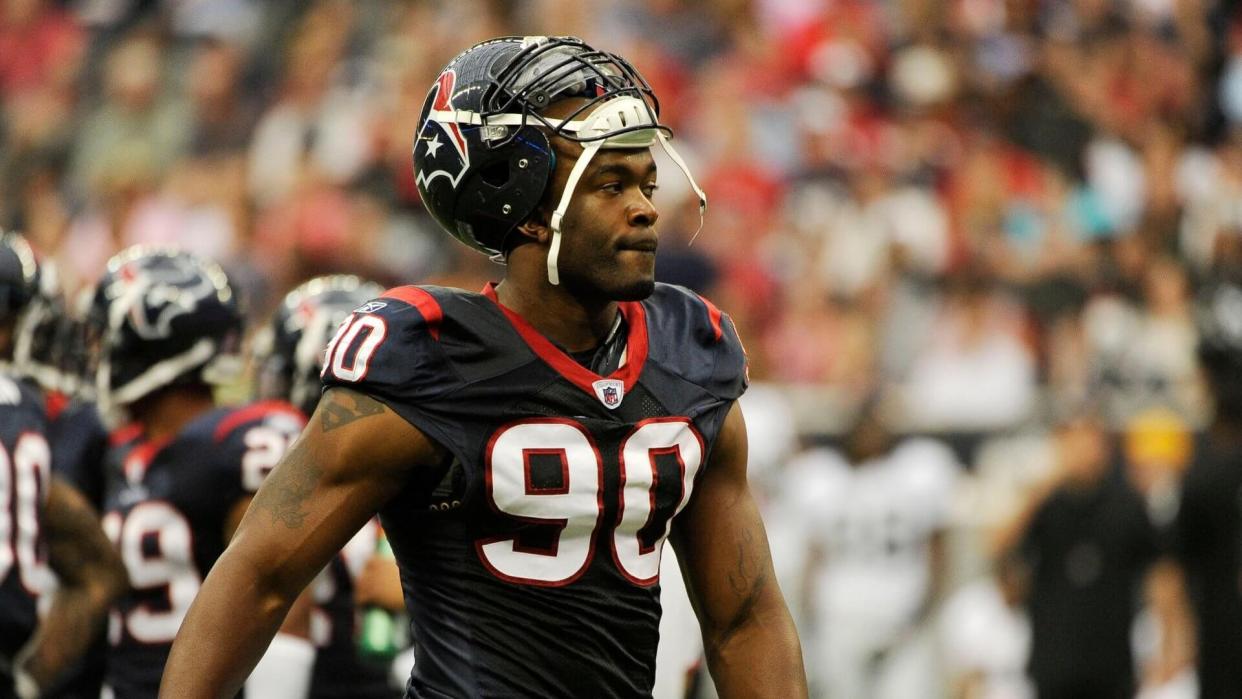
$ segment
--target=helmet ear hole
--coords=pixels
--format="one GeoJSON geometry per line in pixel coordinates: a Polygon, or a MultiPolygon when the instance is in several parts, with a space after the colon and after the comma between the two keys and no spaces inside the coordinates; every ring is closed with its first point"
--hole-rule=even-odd
{"type": "Polygon", "coordinates": [[[479,177],[486,184],[496,188],[501,188],[507,185],[510,179],[509,164],[507,160],[498,160],[489,164],[480,170],[479,177]]]}

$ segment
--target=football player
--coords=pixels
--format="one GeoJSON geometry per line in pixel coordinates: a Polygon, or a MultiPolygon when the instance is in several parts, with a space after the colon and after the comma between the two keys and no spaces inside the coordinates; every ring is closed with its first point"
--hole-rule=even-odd
{"type": "MultiPolygon", "coordinates": [[[[257,398],[287,400],[306,415],[312,414],[319,402],[322,388],[319,375],[322,369],[324,349],[331,336],[352,311],[383,292],[382,286],[351,275],[326,275],[309,280],[287,294],[269,322],[254,339],[257,398]]],[[[312,638],[317,648],[310,695],[314,699],[389,697],[395,695],[388,685],[386,668],[362,660],[358,655],[355,595],[355,580],[376,551],[377,528],[372,524],[363,527],[312,584],[315,606],[311,621],[312,638]]]]}
{"type": "MultiPolygon", "coordinates": [[[[97,348],[95,387],[100,412],[122,426],[113,432],[105,461],[105,531],[118,548],[134,588],[117,603],[109,629],[110,649],[106,682],[117,697],[155,697],[166,658],[180,624],[204,577],[226,545],[258,486],[302,428],[305,420],[293,406],[272,400],[238,408],[217,407],[212,386],[238,377],[242,320],[237,297],[220,267],[183,252],[135,247],[114,256],[95,290],[86,325],[97,348]]],[[[309,607],[300,606],[247,683],[247,694],[265,697],[305,696],[314,655],[307,631],[309,607]]]]}
{"type": "Polygon", "coordinates": [[[947,445],[925,438],[899,439],[889,431],[878,398],[865,401],[844,440],[842,452],[820,447],[803,453],[788,465],[789,491],[784,505],[803,521],[808,551],[805,576],[812,654],[817,658],[811,678],[827,696],[884,698],[918,696],[939,683],[928,623],[944,588],[947,572],[946,540],[949,512],[960,469],[947,445]]]}
{"type": "MultiPolygon", "coordinates": [[[[51,471],[55,476],[74,488],[99,512],[103,505],[103,478],[102,459],[108,443],[108,435],[92,402],[81,395],[81,371],[74,368],[77,347],[76,324],[64,302],[53,264],[38,259],[24,237],[15,233],[0,235],[0,254],[9,273],[6,284],[27,289],[25,306],[15,322],[12,340],[0,354],[11,365],[14,375],[28,385],[42,401],[48,423],[46,433],[52,453],[51,471]]],[[[98,635],[91,647],[72,669],[62,674],[59,682],[44,693],[64,699],[98,697],[102,686],[105,639],[98,635]]]]}
{"type": "MultiPolygon", "coordinates": [[[[46,400],[34,386],[20,380],[10,367],[0,374],[0,697],[37,697],[61,680],[97,634],[109,605],[126,587],[125,570],[100,528],[97,513],[77,490],[52,472],[52,450],[49,444],[46,400]],[[40,593],[50,586],[49,569],[55,573],[56,588],[48,612],[40,623],[36,609],[40,593]]],[[[31,308],[39,291],[39,267],[24,240],[12,233],[0,237],[0,354],[11,359],[31,318],[31,308]]]]}
{"type": "MultiPolygon", "coordinates": [[[[102,454],[107,442],[107,434],[91,401],[78,399],[80,373],[69,369],[69,353],[77,338],[73,336],[74,326],[62,297],[54,267],[47,262],[39,261],[25,239],[17,233],[6,233],[0,237],[0,255],[6,270],[26,270],[29,275],[25,304],[14,325],[12,340],[0,354],[16,376],[25,382],[41,396],[49,423],[48,437],[53,447],[52,471],[75,487],[98,509],[102,504],[102,473],[100,467],[102,454]]],[[[17,284],[17,278],[0,283],[17,284]]]]}
{"type": "Polygon", "coordinates": [[[683,169],[647,84],[625,60],[572,38],[512,37],[486,41],[459,54],[440,74],[424,105],[415,142],[416,180],[428,210],[459,241],[508,263],[504,281],[475,293],[435,287],[399,287],[355,310],[329,343],[323,376],[328,389],[298,443],[260,490],[235,539],[199,593],[171,656],[162,691],[168,697],[221,697],[237,690],[298,591],[377,510],[401,570],[418,655],[406,696],[630,697],[651,694],[658,632],[661,544],[671,537],[702,626],[709,670],[722,697],[807,695],[798,637],[774,577],[763,526],[746,481],[746,431],[736,401],[746,387],[745,357],[731,320],[706,300],[681,288],[654,283],[656,145],[683,169]]]}

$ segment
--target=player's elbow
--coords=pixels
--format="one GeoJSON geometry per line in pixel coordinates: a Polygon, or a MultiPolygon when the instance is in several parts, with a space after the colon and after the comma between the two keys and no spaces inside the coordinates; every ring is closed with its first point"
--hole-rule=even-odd
{"type": "Polygon", "coordinates": [[[705,647],[708,665],[721,697],[807,697],[806,673],[803,666],[801,645],[791,617],[782,609],[756,610],[738,624],[711,638],[705,637],[705,647]]]}
{"type": "Polygon", "coordinates": [[[100,552],[98,556],[83,564],[77,579],[80,587],[86,592],[95,607],[102,608],[107,607],[129,590],[130,584],[127,571],[119,556],[111,548],[100,552]]]}
{"type": "Polygon", "coordinates": [[[306,586],[308,579],[298,574],[294,566],[289,565],[285,558],[267,550],[247,545],[244,538],[238,537],[230,545],[217,563],[209,577],[213,576],[217,568],[226,573],[218,583],[227,595],[237,594],[244,590],[253,595],[253,601],[261,614],[265,615],[277,613],[283,614],[306,586]]]}
{"type": "Polygon", "coordinates": [[[130,589],[130,582],[127,570],[120,558],[115,556],[101,563],[96,575],[92,577],[98,581],[99,596],[109,605],[130,589]]]}
{"type": "Polygon", "coordinates": [[[709,659],[726,664],[743,657],[749,657],[756,648],[765,648],[768,652],[801,658],[800,642],[792,618],[782,600],[755,591],[752,597],[747,599],[725,623],[705,628],[709,631],[705,636],[705,649],[709,659]]]}

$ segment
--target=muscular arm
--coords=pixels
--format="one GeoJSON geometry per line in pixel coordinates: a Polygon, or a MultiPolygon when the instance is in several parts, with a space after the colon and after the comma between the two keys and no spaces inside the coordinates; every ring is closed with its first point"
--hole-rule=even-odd
{"type": "MultiPolygon", "coordinates": [[[[294,601],[279,628],[279,632],[310,641],[310,618],[314,607],[313,592],[309,584],[294,601]]],[[[253,497],[242,497],[229,512],[224,529],[224,541],[231,541],[252,501],[253,497]]]]}
{"type": "Polygon", "coordinates": [[[40,687],[47,688],[65,668],[84,652],[100,628],[108,607],[127,587],[128,582],[124,565],[100,528],[98,514],[76,489],[56,477],[50,483],[44,521],[50,564],[58,579],[58,587],[50,609],[23,655],[24,669],[40,687]]]}
{"type": "Polygon", "coordinates": [[[340,548],[403,484],[416,467],[437,464],[443,458],[439,449],[416,429],[377,400],[338,387],[327,392],[302,435],[258,491],[229,546],[211,570],[180,629],[166,665],[160,695],[167,697],[232,697],[238,691],[280,625],[294,599],[340,548]]]}
{"type": "Polygon", "coordinates": [[[703,633],[708,666],[721,697],[806,697],[807,689],[799,639],[776,581],[765,532],[746,480],[746,431],[739,407],[734,404],[718,437],[713,455],[687,509],[676,519],[672,538],[703,633]]]}

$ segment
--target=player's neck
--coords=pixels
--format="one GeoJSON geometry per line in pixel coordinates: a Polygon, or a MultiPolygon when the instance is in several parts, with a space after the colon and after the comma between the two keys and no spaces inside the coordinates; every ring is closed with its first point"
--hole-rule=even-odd
{"type": "Polygon", "coordinates": [[[136,421],[143,425],[145,436],[149,439],[159,439],[175,437],[190,421],[215,407],[214,398],[209,387],[203,386],[177,386],[158,391],[138,401],[131,409],[132,414],[136,421]]]}
{"type": "Polygon", "coordinates": [[[547,338],[570,352],[579,352],[593,349],[605,340],[615,321],[619,305],[614,301],[592,302],[577,298],[560,286],[553,286],[544,278],[533,282],[513,278],[512,272],[496,289],[498,302],[519,315],[547,338]]]}

